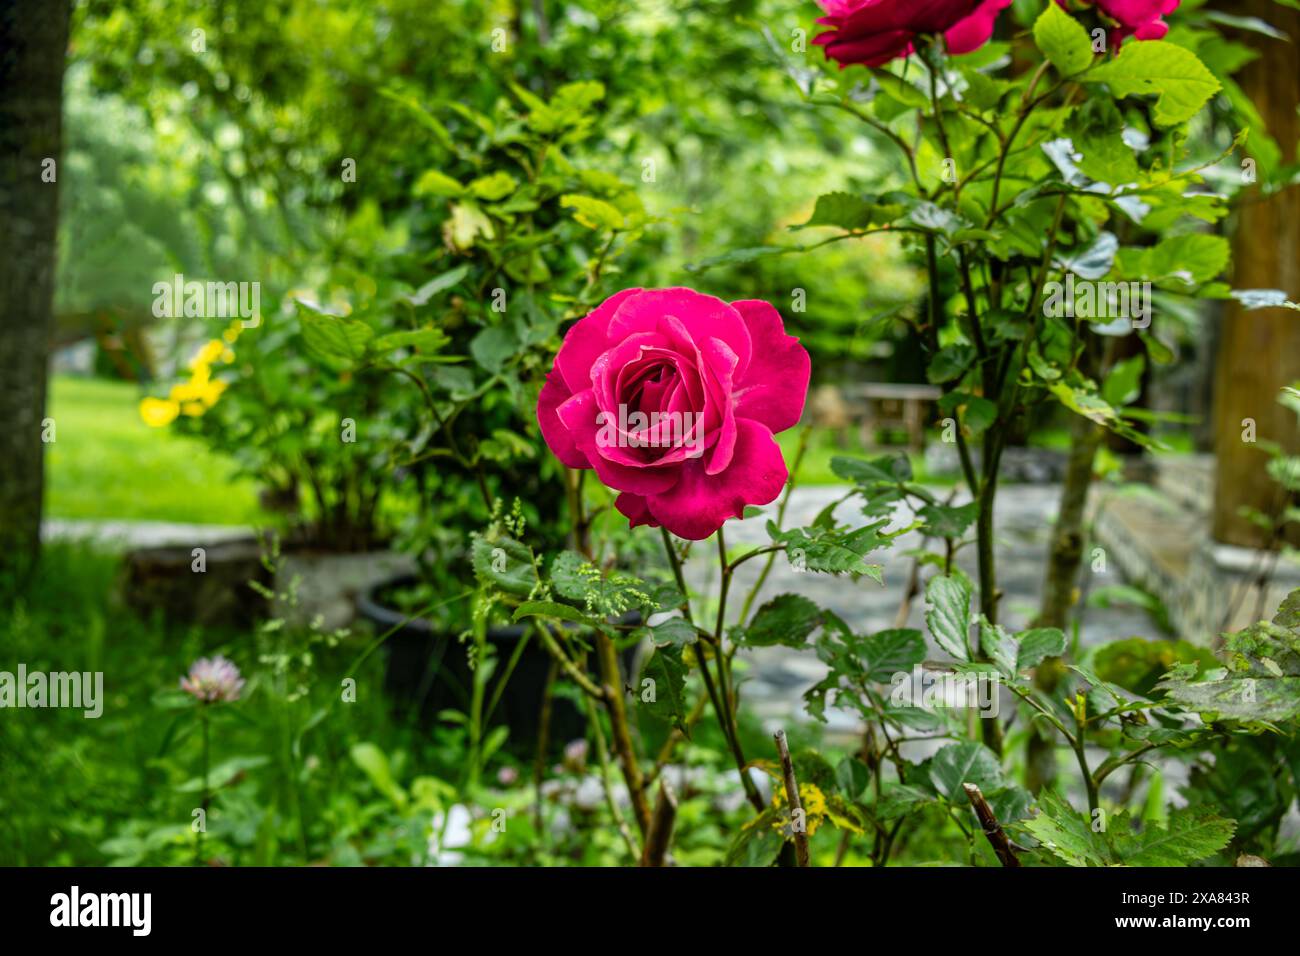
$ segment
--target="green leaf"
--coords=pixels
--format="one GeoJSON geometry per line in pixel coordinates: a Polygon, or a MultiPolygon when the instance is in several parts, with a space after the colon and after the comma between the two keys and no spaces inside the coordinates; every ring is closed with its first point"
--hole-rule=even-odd
{"type": "Polygon", "coordinates": [[[423,285],[408,297],[407,301],[417,308],[427,304],[433,297],[442,292],[453,287],[463,279],[469,273],[469,265],[462,265],[442,273],[423,285]]]}
{"type": "Polygon", "coordinates": [[[796,648],[805,646],[810,635],[822,623],[822,613],[816,604],[803,596],[792,594],[782,594],[761,606],[748,626],[737,634],[737,643],[748,646],[771,646],[777,644],[796,648]]]}
{"type": "Polygon", "coordinates": [[[507,537],[500,537],[490,540],[480,535],[475,535],[471,544],[471,562],[476,576],[484,583],[489,583],[510,594],[528,597],[539,584],[532,552],[526,545],[507,537]]]}
{"type": "Polygon", "coordinates": [[[888,542],[878,532],[880,525],[870,525],[854,530],[837,528],[815,527],[782,531],[770,520],[767,527],[769,534],[776,543],[785,545],[787,561],[797,570],[831,573],[867,574],[877,582],[881,582],[881,566],[866,563],[866,555],[884,546],[888,542]]]}
{"type": "Polygon", "coordinates": [[[1111,406],[1124,406],[1136,400],[1140,394],[1142,374],[1145,368],[1145,356],[1140,353],[1117,363],[1106,376],[1102,389],[1102,396],[1111,406]]]}
{"type": "Polygon", "coordinates": [[[678,646],[657,647],[646,663],[642,671],[642,682],[648,679],[654,682],[649,689],[642,685],[638,690],[640,704],[653,716],[661,720],[669,721],[688,738],[689,730],[684,720],[689,710],[685,689],[687,670],[682,658],[682,649],[678,646]],[[647,700],[647,695],[654,698],[647,700]]]}
{"type": "Polygon", "coordinates": [[[487,201],[498,201],[512,194],[517,187],[517,183],[512,176],[502,171],[496,171],[486,176],[480,177],[472,181],[468,187],[468,191],[477,198],[487,201]]]}
{"type": "Polygon", "coordinates": [[[456,198],[464,195],[465,189],[457,180],[435,169],[429,169],[417,179],[412,192],[416,197],[435,196],[456,198]]]}
{"type": "Polygon", "coordinates": [[[327,358],[357,360],[365,354],[367,345],[375,331],[363,321],[342,318],[314,311],[300,301],[296,301],[304,343],[310,351],[320,357],[327,358]]]}
{"type": "Polygon", "coordinates": [[[973,783],[986,792],[998,789],[1004,782],[997,757],[983,744],[971,740],[946,746],[937,752],[929,762],[929,773],[931,781],[937,791],[951,802],[965,805],[967,801],[963,787],[963,783],[973,783]]]}
{"type": "Polygon", "coordinates": [[[371,351],[381,353],[408,347],[416,348],[422,353],[437,353],[450,342],[449,336],[440,329],[426,328],[392,333],[376,338],[371,345],[371,351]]]}
{"type": "Polygon", "coordinates": [[[862,798],[870,781],[871,771],[860,759],[850,756],[846,756],[836,765],[835,772],[837,785],[842,795],[848,799],[856,802],[862,798]]]}
{"type": "Polygon", "coordinates": [[[1194,681],[1185,668],[1172,669],[1159,686],[1184,707],[1199,713],[1206,719],[1277,722],[1300,718],[1300,609],[1300,589],[1296,589],[1282,604],[1272,622],[1261,622],[1226,636],[1221,656],[1226,664],[1226,677],[1222,669],[1208,674],[1210,680],[1194,681]]]}
{"type": "Polygon", "coordinates": [[[862,640],[856,649],[863,660],[866,680],[873,683],[890,684],[896,674],[909,672],[924,660],[926,649],[923,633],[915,629],[888,629],[877,632],[862,640]]]}
{"type": "Polygon", "coordinates": [[[560,197],[560,205],[564,208],[572,209],[575,220],[582,225],[594,230],[604,229],[614,231],[623,229],[626,224],[625,215],[609,202],[592,197],[573,194],[567,194],[560,197]]]}
{"type": "Polygon", "coordinates": [[[682,617],[672,617],[647,629],[651,641],[657,646],[676,646],[680,647],[697,643],[699,639],[699,631],[695,626],[682,617]]]}
{"type": "Polygon", "coordinates": [[[1070,866],[1107,866],[1111,861],[1111,854],[1101,834],[1093,832],[1090,819],[1078,813],[1066,802],[1054,793],[1045,789],[1039,794],[1040,813],[1022,825],[1038,839],[1044,848],[1070,866]]]}
{"type": "Polygon", "coordinates": [[[832,472],[839,477],[857,484],[869,485],[879,483],[892,484],[908,481],[913,477],[910,461],[905,454],[882,456],[870,459],[861,459],[838,456],[831,457],[830,465],[832,472]]]}
{"type": "Polygon", "coordinates": [[[366,775],[378,791],[389,799],[400,811],[405,810],[408,800],[407,794],[395,781],[388,758],[377,745],[367,742],[360,742],[352,746],[350,750],[351,759],[366,775]]]}
{"type": "Polygon", "coordinates": [[[1204,859],[1225,847],[1235,831],[1236,822],[1221,818],[1205,806],[1177,808],[1170,813],[1167,829],[1149,822],[1141,832],[1133,833],[1124,828],[1112,826],[1117,856],[1127,866],[1159,867],[1186,866],[1204,859]]]}
{"type": "Polygon", "coordinates": [[[1053,2],[1049,4],[1035,22],[1033,30],[1036,45],[1062,76],[1071,76],[1084,70],[1092,63],[1093,53],[1088,33],[1082,25],[1053,2]]]}
{"type": "Polygon", "coordinates": [[[933,384],[939,384],[960,378],[975,358],[975,348],[970,345],[961,344],[945,346],[935,354],[927,369],[927,380],[933,384]]]}
{"type": "Polygon", "coordinates": [[[875,69],[871,74],[886,94],[906,106],[912,108],[925,108],[929,105],[927,96],[923,91],[908,81],[885,69],[875,69]]]}
{"type": "Polygon", "coordinates": [[[699,273],[720,266],[748,264],[759,259],[802,251],[802,246],[761,246],[734,249],[730,251],[686,264],[684,268],[688,273],[699,273]]]}
{"type": "Polygon", "coordinates": [[[470,342],[470,352],[481,367],[492,373],[499,372],[505,364],[520,348],[519,340],[511,328],[503,325],[484,327],[470,342]]]}
{"type": "Polygon", "coordinates": [[[931,634],[943,650],[960,661],[969,661],[971,657],[968,643],[971,620],[970,613],[971,585],[965,578],[936,575],[930,579],[926,587],[927,610],[925,616],[931,634]]]}
{"type": "Polygon", "coordinates": [[[989,622],[982,614],[979,621],[980,647],[982,654],[995,665],[1003,677],[1013,679],[1017,672],[1017,657],[1018,647],[1014,638],[1000,626],[989,622]]]}
{"type": "Polygon", "coordinates": [[[1066,646],[1066,637],[1059,628],[1032,628],[1017,634],[1018,646],[1016,665],[1017,671],[1022,671],[1036,666],[1048,657],[1057,657],[1064,653],[1066,646]]]}
{"type": "Polygon", "coordinates": [[[1083,82],[1108,84],[1115,95],[1121,99],[1131,95],[1158,95],[1153,118],[1159,126],[1170,126],[1187,121],[1221,88],[1221,84],[1191,51],[1167,41],[1151,40],[1125,44],[1116,58],[1090,71],[1082,77],[1083,82]]]}
{"type": "Polygon", "coordinates": [[[973,501],[961,506],[951,506],[938,503],[923,506],[917,514],[926,521],[925,533],[949,539],[960,539],[978,516],[978,502],[973,501]]]}
{"type": "Polygon", "coordinates": [[[871,201],[863,197],[840,191],[821,195],[817,199],[813,214],[807,222],[790,227],[795,230],[819,226],[833,226],[848,230],[866,229],[871,223],[874,207],[871,201]]]}
{"type": "Polygon", "coordinates": [[[599,626],[579,610],[571,606],[550,601],[528,601],[520,605],[515,611],[512,619],[517,622],[525,617],[538,617],[553,618],[594,627],[599,626]]]}
{"type": "Polygon", "coordinates": [[[1190,285],[1199,285],[1212,279],[1222,273],[1227,266],[1230,256],[1230,245],[1225,237],[1213,235],[1193,233],[1164,238],[1149,251],[1144,261],[1149,275],[1152,279],[1177,278],[1190,285]]]}

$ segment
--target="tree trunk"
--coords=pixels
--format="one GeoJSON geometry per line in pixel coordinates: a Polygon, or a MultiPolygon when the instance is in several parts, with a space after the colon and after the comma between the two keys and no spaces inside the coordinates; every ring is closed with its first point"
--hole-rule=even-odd
{"type": "MultiPolygon", "coordinates": [[[[1071,446],[1057,516],[1049,549],[1040,611],[1032,626],[1066,629],[1070,610],[1075,604],[1075,595],[1085,542],[1084,522],[1087,499],[1092,482],[1095,457],[1105,435],[1102,428],[1083,416],[1074,416],[1071,425],[1071,446]]],[[[1031,729],[1026,745],[1026,787],[1035,794],[1055,779],[1056,742],[1051,728],[1038,726],[1031,729]]],[[[1058,657],[1042,661],[1035,671],[1034,680],[1036,688],[1048,693],[1054,692],[1065,671],[1058,657]]]]}
{"type": "MultiPolygon", "coordinates": [[[[1275,510],[1279,488],[1265,471],[1266,457],[1257,444],[1243,439],[1244,420],[1254,421],[1256,441],[1274,440],[1294,455],[1300,448],[1294,414],[1277,403],[1280,388],[1300,379],[1300,320],[1294,311],[1282,309],[1247,311],[1230,302],[1223,319],[1215,385],[1215,445],[1217,468],[1213,534],[1218,541],[1248,547],[1266,547],[1268,534],[1239,515],[1240,508],[1249,507],[1268,514],[1275,510]]],[[[1300,12],[1269,0],[1233,0],[1231,13],[1259,17],[1289,35],[1291,43],[1251,34],[1247,40],[1261,55],[1237,74],[1239,84],[1265,120],[1268,134],[1280,145],[1284,162],[1294,163],[1300,130],[1300,73],[1295,66],[1296,43],[1300,43],[1300,12]]],[[[1233,243],[1234,288],[1273,288],[1285,290],[1293,300],[1300,292],[1300,187],[1293,185],[1266,198],[1260,193],[1249,195],[1240,210],[1233,243]]],[[[1300,544],[1300,532],[1290,542],[1300,544]]]]}
{"type": "Polygon", "coordinates": [[[61,159],[62,84],[69,27],[69,5],[59,0],[0,0],[0,225],[0,388],[0,568],[24,565],[38,553],[43,494],[44,442],[55,437],[44,424],[48,350],[52,338],[58,202],[57,164],[61,159]]]}

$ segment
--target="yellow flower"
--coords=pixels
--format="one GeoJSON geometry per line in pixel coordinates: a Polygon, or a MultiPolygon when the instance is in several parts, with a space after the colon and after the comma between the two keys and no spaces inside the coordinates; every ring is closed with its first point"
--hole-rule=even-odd
{"type": "Polygon", "coordinates": [[[211,380],[205,373],[202,377],[197,375],[189,382],[176,384],[170,390],[169,397],[172,402],[181,404],[183,413],[193,416],[198,415],[215,404],[227,387],[227,383],[219,380],[211,380]],[[188,404],[196,405],[199,409],[195,412],[184,406],[188,404]]]}
{"type": "Polygon", "coordinates": [[[235,359],[235,354],[231,349],[227,348],[222,351],[221,357],[221,361],[226,364],[232,363],[235,359]]]}
{"type": "Polygon", "coordinates": [[[142,419],[149,427],[160,428],[166,426],[176,419],[180,410],[178,402],[150,397],[146,397],[139,403],[139,411],[142,419]]]}
{"type": "Polygon", "coordinates": [[[196,371],[200,368],[205,368],[220,357],[226,346],[225,342],[219,339],[213,339],[206,343],[191,360],[189,367],[196,371]]]}
{"type": "Polygon", "coordinates": [[[180,407],[181,412],[187,416],[192,417],[196,417],[200,416],[206,411],[207,407],[201,402],[196,401],[182,403],[180,407]]]}

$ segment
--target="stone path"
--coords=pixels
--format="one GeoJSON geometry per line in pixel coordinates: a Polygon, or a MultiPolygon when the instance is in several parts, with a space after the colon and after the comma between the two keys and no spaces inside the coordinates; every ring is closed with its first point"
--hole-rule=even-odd
{"type": "Polygon", "coordinates": [[[42,526],[42,538],[47,541],[86,541],[109,550],[122,551],[138,548],[172,546],[205,546],[247,537],[253,533],[252,527],[202,524],[188,524],[158,521],[123,521],[92,519],[70,519],[46,518],[42,526]]]}
{"type": "MultiPolygon", "coordinates": [[[[1004,592],[1001,606],[1002,622],[1012,629],[1024,628],[1036,610],[1052,523],[1060,491],[1055,485],[1008,485],[1000,495],[996,523],[999,584],[1004,592]]],[[[905,553],[921,544],[919,534],[907,533],[873,559],[883,565],[883,586],[864,576],[855,582],[845,577],[796,572],[779,556],[754,606],[783,592],[800,593],[841,616],[857,633],[892,628],[912,561],[905,553]]],[[[748,663],[743,692],[747,704],[771,724],[806,719],[801,695],[827,673],[825,667],[811,651],[773,647],[753,649],[742,656],[748,663]]],[[[151,546],[209,544],[247,536],[250,528],[169,523],[48,519],[44,531],[46,539],[89,539],[114,550],[151,546]]],[[[1088,608],[1079,635],[1084,646],[1135,635],[1156,636],[1157,630],[1144,611],[1124,608],[1088,608]]],[[[847,489],[838,485],[797,489],[787,511],[787,527],[809,524],[825,506],[843,496],[847,489]]],[[[716,554],[709,541],[698,544],[685,568],[693,590],[716,594],[716,554]]],[[[769,543],[764,524],[776,509],[771,506],[764,515],[727,524],[727,541],[730,548],[769,543]]],[[[744,563],[737,573],[729,612],[735,616],[762,568],[762,558],[744,563]]],[[[829,727],[838,733],[855,734],[858,724],[854,715],[829,709],[829,727]]],[[[837,516],[849,525],[866,523],[851,501],[838,509],[837,516]]],[[[958,554],[957,564],[975,578],[975,551],[969,545],[958,554]]],[[[914,600],[907,626],[924,630],[924,600],[914,600]]],[[[1122,581],[1114,567],[1093,579],[1093,587],[1122,581]]],[[[894,521],[902,525],[911,521],[911,513],[900,507],[894,521]]],[[[957,505],[970,499],[958,496],[957,505]]]]}
{"type": "MultiPolygon", "coordinates": [[[[995,519],[999,584],[1004,593],[1001,605],[1001,622],[1011,630],[1024,628],[1037,610],[1050,535],[1061,489],[1055,485],[1007,485],[1000,495],[995,519]]],[[[912,531],[896,540],[894,547],[872,558],[883,566],[883,586],[864,576],[855,582],[845,577],[797,572],[779,555],[755,605],[787,591],[802,594],[842,617],[855,632],[870,632],[893,627],[911,566],[907,552],[921,545],[920,536],[912,531]]],[[[806,720],[801,695],[827,672],[813,652],[779,647],[753,649],[743,655],[751,664],[743,691],[746,702],[772,726],[793,719],[806,720]]],[[[1156,637],[1158,630],[1143,610],[1111,607],[1086,610],[1079,637],[1084,647],[1130,636],[1156,637]]],[[[787,528],[810,523],[822,508],[844,495],[846,487],[822,486],[796,490],[786,513],[787,528]]],[[[691,585],[716,593],[716,552],[706,543],[694,550],[685,569],[691,585]]],[[[769,543],[765,528],[769,513],[727,525],[728,548],[769,543]]],[[[736,614],[761,570],[763,559],[754,559],[737,570],[730,612],[736,614]]],[[[859,724],[853,714],[828,710],[830,729],[853,734],[859,724]]],[[[867,522],[850,501],[836,511],[838,519],[857,527],[867,522]]],[[[956,561],[974,580],[976,556],[972,545],[960,551],[956,561]]],[[[907,626],[924,630],[924,601],[922,596],[913,603],[907,626]]],[[[1112,566],[1106,573],[1094,575],[1093,588],[1123,581],[1112,566]]],[[[895,525],[910,523],[910,511],[900,507],[895,516],[895,525]]],[[[956,505],[969,501],[969,495],[955,499],[956,505]]],[[[764,510],[775,515],[775,506],[764,510]]]]}

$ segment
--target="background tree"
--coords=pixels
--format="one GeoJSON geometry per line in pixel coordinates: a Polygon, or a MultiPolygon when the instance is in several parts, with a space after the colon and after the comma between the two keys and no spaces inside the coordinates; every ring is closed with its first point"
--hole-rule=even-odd
{"type": "Polygon", "coordinates": [[[0,0],[0,219],[7,227],[0,231],[0,424],[0,551],[0,567],[23,562],[35,554],[39,546],[44,471],[43,432],[49,340],[51,335],[58,205],[57,163],[61,156],[62,85],[69,20],[69,5],[28,0],[0,0]]]}

